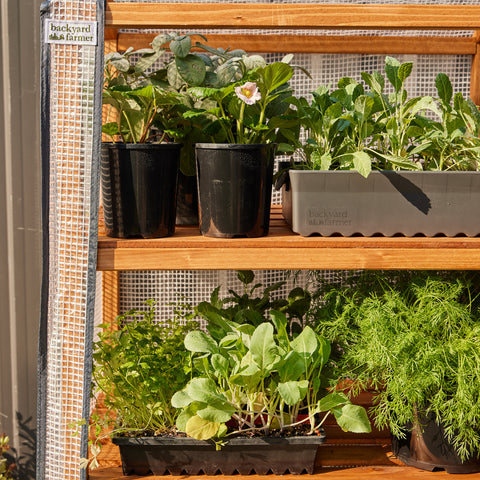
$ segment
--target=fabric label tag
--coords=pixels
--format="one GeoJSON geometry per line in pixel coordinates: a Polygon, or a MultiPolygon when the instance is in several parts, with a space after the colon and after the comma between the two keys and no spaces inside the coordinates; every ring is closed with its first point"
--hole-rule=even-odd
{"type": "Polygon", "coordinates": [[[97,22],[93,21],[60,21],[49,19],[46,20],[45,39],[46,43],[81,45],[97,45],[97,22]]]}

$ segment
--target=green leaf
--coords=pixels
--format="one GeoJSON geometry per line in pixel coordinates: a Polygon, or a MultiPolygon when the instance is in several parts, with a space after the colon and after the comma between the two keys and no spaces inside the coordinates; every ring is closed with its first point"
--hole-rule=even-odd
{"type": "Polygon", "coordinates": [[[259,325],[255,330],[251,338],[250,350],[255,361],[262,371],[264,371],[271,368],[277,359],[278,348],[275,343],[273,333],[273,324],[265,322],[259,325]]]}
{"type": "Polygon", "coordinates": [[[218,346],[214,339],[201,330],[197,330],[188,333],[184,341],[185,346],[189,351],[199,353],[218,353],[218,346]]]}
{"type": "Polygon", "coordinates": [[[275,62],[264,67],[261,71],[263,71],[263,86],[267,92],[271,92],[282,85],[289,81],[293,74],[293,68],[287,64],[282,62],[275,62]]]}
{"type": "Polygon", "coordinates": [[[173,52],[176,57],[185,58],[189,54],[191,47],[192,43],[190,37],[185,35],[181,35],[176,37],[171,41],[169,46],[171,51],[173,52]]]}
{"type": "Polygon", "coordinates": [[[413,62],[408,62],[401,64],[398,70],[398,77],[402,83],[403,84],[407,78],[411,75],[413,68],[413,62]]]}
{"type": "Polygon", "coordinates": [[[435,85],[439,96],[441,100],[445,106],[450,105],[452,98],[453,94],[453,90],[452,85],[448,76],[443,73],[439,73],[436,77],[435,81],[435,85]]]}
{"type": "Polygon", "coordinates": [[[213,422],[221,423],[228,422],[232,416],[235,412],[235,408],[226,405],[224,409],[220,409],[210,406],[204,408],[197,411],[197,415],[201,418],[208,421],[213,422]]]}
{"type": "Polygon", "coordinates": [[[293,350],[305,356],[311,355],[316,352],[318,346],[318,342],[317,337],[314,331],[307,325],[299,335],[291,342],[291,346],[293,350]]]}
{"type": "Polygon", "coordinates": [[[172,396],[171,402],[172,406],[176,408],[183,408],[191,404],[192,400],[189,395],[184,391],[186,390],[182,390],[177,392],[172,396]]]}
{"type": "Polygon", "coordinates": [[[334,392],[326,395],[320,399],[317,405],[317,412],[324,412],[329,411],[338,407],[346,404],[350,402],[348,398],[345,394],[341,393],[334,392]]]}
{"type": "Polygon", "coordinates": [[[255,276],[253,272],[250,270],[239,270],[241,271],[237,271],[237,276],[240,281],[245,285],[247,285],[253,282],[255,276]]]}
{"type": "Polygon", "coordinates": [[[196,414],[187,421],[185,431],[187,435],[198,440],[207,440],[215,436],[219,429],[221,423],[213,422],[203,419],[196,414]]]}
{"type": "Polygon", "coordinates": [[[293,406],[299,403],[303,399],[301,389],[300,391],[299,385],[297,381],[287,381],[289,382],[279,383],[277,388],[280,395],[287,405],[293,406]]]}
{"type": "Polygon", "coordinates": [[[283,342],[286,341],[288,342],[288,334],[287,330],[288,320],[285,314],[275,310],[270,311],[270,316],[274,324],[277,331],[277,338],[283,342]]]}
{"type": "Polygon", "coordinates": [[[362,151],[357,151],[352,154],[353,162],[355,168],[363,177],[367,178],[371,171],[371,158],[366,152],[362,151]]]}
{"type": "Polygon", "coordinates": [[[348,404],[342,407],[339,411],[335,410],[334,413],[337,423],[344,431],[348,431],[356,433],[367,433],[371,432],[371,425],[364,407],[358,405],[348,404]]]}
{"type": "Polygon", "coordinates": [[[206,72],[206,67],[202,59],[195,55],[190,54],[182,58],[175,57],[175,64],[177,68],[179,76],[189,85],[192,86],[200,86],[205,78],[206,72]]]}
{"type": "Polygon", "coordinates": [[[216,353],[212,355],[211,360],[212,367],[214,368],[216,376],[218,377],[220,376],[227,377],[229,372],[229,362],[226,358],[219,354],[216,353]]]}
{"type": "Polygon", "coordinates": [[[365,95],[360,95],[355,101],[355,112],[360,114],[363,120],[368,119],[373,108],[374,104],[374,99],[370,97],[365,95]]]}
{"type": "Polygon", "coordinates": [[[396,92],[400,90],[402,83],[398,76],[398,71],[400,67],[400,62],[394,58],[387,56],[385,60],[385,72],[388,79],[393,86],[396,92]]]}
{"type": "Polygon", "coordinates": [[[199,407],[195,404],[190,404],[188,407],[183,409],[177,417],[176,422],[176,426],[180,432],[186,432],[186,426],[189,419],[193,417],[196,413],[199,407]]]}
{"type": "Polygon", "coordinates": [[[211,378],[193,378],[185,388],[185,390],[189,397],[193,400],[220,408],[227,403],[227,399],[223,394],[219,392],[216,384],[211,378]]]}
{"type": "Polygon", "coordinates": [[[102,132],[113,137],[113,136],[118,135],[120,134],[118,126],[118,123],[114,122],[110,122],[105,124],[102,126],[102,132]]]}
{"type": "Polygon", "coordinates": [[[289,380],[296,381],[305,371],[305,363],[303,358],[298,352],[294,351],[290,351],[285,357],[283,363],[278,368],[278,373],[281,381],[285,382],[289,380]]]}
{"type": "Polygon", "coordinates": [[[166,44],[171,41],[174,37],[173,35],[169,34],[158,34],[153,40],[151,44],[152,48],[156,49],[165,48],[166,44]]]}
{"type": "MultiPolygon", "coordinates": [[[[135,65],[135,70],[138,72],[144,72],[157,62],[164,52],[163,50],[157,50],[157,51],[150,49],[144,49],[143,54],[140,58],[135,65]]],[[[135,52],[138,54],[140,51],[135,52]]]]}

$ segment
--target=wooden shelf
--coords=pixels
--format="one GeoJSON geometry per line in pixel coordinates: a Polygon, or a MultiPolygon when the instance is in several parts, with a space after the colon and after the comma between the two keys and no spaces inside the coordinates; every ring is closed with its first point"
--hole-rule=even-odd
{"type": "MultiPolygon", "coordinates": [[[[405,466],[361,466],[363,467],[326,469],[317,469],[314,475],[302,476],[311,480],[361,480],[366,479],[391,480],[466,480],[466,476],[459,474],[449,474],[445,472],[428,472],[405,466]]],[[[152,476],[144,477],[133,475],[126,477],[122,475],[121,468],[102,468],[89,473],[89,480],[139,480],[147,478],[149,480],[172,480],[173,476],[152,476]]],[[[273,475],[265,475],[243,476],[239,475],[231,476],[195,476],[195,480],[272,480],[273,475]]],[[[282,475],[281,480],[299,480],[299,475],[282,475]]],[[[468,474],[468,480],[480,480],[480,474],[468,474]]],[[[180,477],[184,479],[192,477],[180,477]]]]}
{"type": "Polygon", "coordinates": [[[175,236],[159,239],[115,239],[99,234],[97,269],[105,271],[132,270],[197,270],[278,269],[377,269],[381,270],[406,269],[433,270],[480,270],[480,238],[457,237],[453,238],[441,237],[303,237],[293,234],[281,216],[280,206],[273,206],[269,236],[260,238],[218,239],[201,236],[197,227],[177,227],[175,236]]]}
{"type": "Polygon", "coordinates": [[[271,28],[294,29],[300,28],[325,29],[455,29],[467,30],[480,28],[480,5],[384,5],[366,4],[360,5],[300,3],[295,4],[249,3],[177,3],[173,9],[171,3],[147,3],[107,2],[105,24],[106,28],[186,28],[212,28],[267,29],[271,28]]]}

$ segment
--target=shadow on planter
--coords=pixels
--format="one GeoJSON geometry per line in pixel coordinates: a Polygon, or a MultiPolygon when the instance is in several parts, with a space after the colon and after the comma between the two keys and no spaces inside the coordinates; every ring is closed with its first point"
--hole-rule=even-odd
{"type": "Polygon", "coordinates": [[[480,172],[436,172],[432,171],[416,172],[397,172],[381,171],[371,172],[367,179],[353,171],[288,170],[288,178],[283,178],[282,195],[282,213],[294,232],[306,236],[317,234],[325,236],[338,235],[348,236],[357,235],[371,236],[375,235],[392,236],[398,235],[411,236],[421,235],[433,237],[438,235],[455,236],[480,236],[480,172]]]}

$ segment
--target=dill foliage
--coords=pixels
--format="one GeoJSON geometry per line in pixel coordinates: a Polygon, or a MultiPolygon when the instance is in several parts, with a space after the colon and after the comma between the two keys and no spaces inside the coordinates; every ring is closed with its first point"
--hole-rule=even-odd
{"type": "Polygon", "coordinates": [[[339,287],[327,293],[324,319],[317,319],[317,329],[337,344],[339,368],[343,375],[358,380],[358,387],[373,386],[377,391],[372,409],[376,426],[380,428],[388,427],[395,436],[402,438],[420,414],[431,415],[444,426],[446,437],[452,444],[462,460],[480,455],[480,315],[477,295],[473,291],[473,283],[460,276],[448,278],[428,274],[397,283],[384,281],[379,276],[369,292],[366,288],[339,287]]]}

